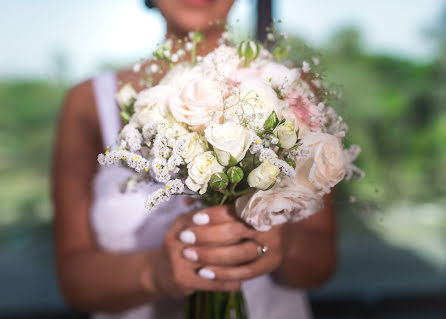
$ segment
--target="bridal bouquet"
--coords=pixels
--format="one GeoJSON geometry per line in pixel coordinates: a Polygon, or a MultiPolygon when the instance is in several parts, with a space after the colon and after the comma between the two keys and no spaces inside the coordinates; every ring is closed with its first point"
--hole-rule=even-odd
{"type": "MultiPolygon", "coordinates": [[[[202,34],[193,31],[186,40],[175,42],[169,39],[157,49],[146,74],[150,75],[163,72],[162,65],[169,69],[160,82],[137,93],[130,85],[124,85],[117,96],[125,126],[121,130],[118,143],[97,157],[101,166],[119,163],[133,169],[139,173],[138,181],[152,179],[164,185],[147,196],[146,206],[148,212],[177,195],[197,195],[208,205],[219,205],[234,202],[238,216],[259,231],[267,231],[274,225],[301,220],[319,211],[323,205],[323,196],[342,180],[362,176],[362,172],[352,163],[359,154],[359,147],[354,145],[344,149],[342,141],[347,131],[347,126],[329,103],[338,93],[329,90],[319,75],[312,71],[320,61],[316,58],[293,65],[286,61],[287,49],[282,40],[270,50],[253,40],[246,40],[236,45],[229,45],[225,33],[217,49],[202,57],[196,55],[196,45],[202,41],[202,34]]],[[[135,71],[139,71],[140,65],[135,65],[135,71]]]]}

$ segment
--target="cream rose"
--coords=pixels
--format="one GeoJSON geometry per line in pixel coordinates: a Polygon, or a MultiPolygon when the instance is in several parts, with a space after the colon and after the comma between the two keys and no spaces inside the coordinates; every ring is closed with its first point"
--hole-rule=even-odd
{"type": "MultiPolygon", "coordinates": [[[[213,124],[205,129],[205,139],[213,146],[219,161],[221,165],[227,166],[230,162],[231,155],[238,162],[243,159],[254,138],[254,133],[248,130],[244,127],[234,122],[226,122],[222,124],[213,124]]],[[[236,163],[232,163],[233,166],[236,163]]]]}
{"type": "Polygon", "coordinates": [[[207,126],[213,122],[218,122],[221,117],[223,105],[222,88],[219,82],[206,80],[195,80],[186,85],[180,94],[170,99],[169,104],[171,112],[176,120],[187,124],[195,131],[201,131],[207,126]]]}
{"type": "Polygon", "coordinates": [[[279,125],[275,128],[273,132],[279,140],[280,146],[281,147],[285,149],[289,149],[295,145],[297,141],[297,137],[295,125],[293,121],[287,120],[285,122],[279,125]]]}
{"type": "Polygon", "coordinates": [[[277,177],[280,172],[280,170],[268,160],[265,160],[263,163],[253,170],[250,173],[247,178],[247,181],[250,187],[257,188],[263,190],[268,188],[275,183],[277,177]]]}
{"type": "Polygon", "coordinates": [[[338,138],[329,134],[312,132],[305,135],[302,141],[303,145],[309,147],[313,163],[309,172],[309,181],[319,190],[323,193],[329,193],[332,188],[344,178],[346,172],[345,169],[346,163],[343,148],[338,138]]]}
{"type": "Polygon", "coordinates": [[[267,191],[257,191],[253,194],[249,194],[237,199],[235,205],[238,216],[259,231],[268,231],[272,226],[289,222],[296,222],[309,216],[319,211],[323,206],[322,197],[309,189],[301,185],[294,179],[287,178],[278,183],[271,189],[267,191]]]}
{"type": "Polygon", "coordinates": [[[223,172],[223,167],[218,162],[213,152],[209,151],[197,156],[188,164],[188,176],[185,182],[186,186],[191,190],[195,192],[199,191],[201,195],[205,193],[207,189],[209,181],[211,177],[214,173],[223,172]]]}
{"type": "Polygon", "coordinates": [[[201,154],[202,154],[208,150],[207,144],[205,139],[197,133],[195,132],[191,132],[193,133],[189,133],[184,136],[186,142],[184,146],[185,146],[185,150],[183,154],[182,155],[184,159],[184,160],[187,164],[191,162],[195,157],[201,154]]]}
{"type": "Polygon", "coordinates": [[[132,85],[128,83],[129,84],[126,84],[120,89],[116,95],[116,99],[121,108],[122,108],[131,104],[134,98],[135,100],[137,96],[137,92],[133,89],[132,85]]]}
{"type": "Polygon", "coordinates": [[[259,78],[255,77],[248,77],[243,78],[238,88],[240,92],[232,95],[228,100],[229,107],[226,107],[224,114],[225,120],[232,120],[241,123],[246,123],[251,129],[262,129],[264,123],[271,113],[274,111],[278,112],[281,107],[281,102],[277,97],[276,93],[266,82],[259,78]]]}

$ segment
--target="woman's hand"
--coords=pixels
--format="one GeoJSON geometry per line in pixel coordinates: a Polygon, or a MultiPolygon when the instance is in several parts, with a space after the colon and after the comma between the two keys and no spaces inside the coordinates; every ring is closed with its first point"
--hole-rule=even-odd
{"type": "Polygon", "coordinates": [[[216,282],[223,281],[234,281],[239,282],[272,272],[280,265],[283,259],[282,237],[281,226],[276,226],[267,232],[260,232],[248,227],[228,210],[228,206],[207,209],[194,215],[197,225],[189,227],[181,232],[179,238],[187,245],[182,252],[184,257],[199,267],[198,274],[202,277],[216,282]],[[266,247],[267,251],[263,255],[259,255],[259,248],[266,247]]]}
{"type": "Polygon", "coordinates": [[[236,291],[240,289],[241,281],[237,279],[215,278],[215,280],[209,280],[214,268],[203,268],[203,260],[209,261],[213,265],[233,265],[246,262],[257,257],[256,245],[249,241],[243,242],[244,240],[253,238],[257,233],[231,215],[230,206],[209,207],[199,212],[192,212],[178,217],[166,234],[163,245],[150,256],[151,262],[150,273],[143,273],[143,282],[148,290],[155,291],[159,296],[178,297],[186,296],[197,290],[220,291],[236,291]]]}

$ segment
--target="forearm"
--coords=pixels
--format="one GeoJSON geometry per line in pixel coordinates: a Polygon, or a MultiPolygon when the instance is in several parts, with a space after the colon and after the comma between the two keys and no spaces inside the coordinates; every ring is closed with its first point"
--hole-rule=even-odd
{"type": "Polygon", "coordinates": [[[321,285],[328,280],[335,270],[336,266],[336,241],[335,234],[331,232],[326,232],[314,229],[309,229],[303,225],[295,224],[289,224],[284,227],[283,232],[284,253],[282,262],[276,272],[277,278],[282,282],[295,287],[306,289],[321,285]]]}
{"type": "Polygon", "coordinates": [[[69,254],[59,259],[59,273],[62,290],[68,302],[74,307],[81,310],[115,312],[122,311],[160,297],[151,280],[151,276],[153,269],[153,261],[157,256],[157,251],[128,254],[115,254],[93,251],[82,251],[69,254]]]}

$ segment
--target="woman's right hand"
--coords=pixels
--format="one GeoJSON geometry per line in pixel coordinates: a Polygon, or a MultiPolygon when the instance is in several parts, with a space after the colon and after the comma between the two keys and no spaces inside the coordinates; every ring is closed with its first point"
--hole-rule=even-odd
{"type": "Polygon", "coordinates": [[[200,235],[208,237],[207,243],[210,247],[215,240],[214,245],[223,243],[227,245],[237,243],[245,239],[251,238],[256,234],[254,230],[248,227],[231,214],[231,206],[218,206],[204,209],[205,213],[195,211],[179,216],[174,222],[167,232],[162,246],[158,249],[154,251],[150,257],[151,261],[150,273],[143,274],[143,280],[146,288],[155,291],[157,296],[164,297],[182,297],[187,296],[196,291],[240,291],[241,281],[226,281],[210,280],[203,278],[198,275],[198,271],[203,265],[199,263],[186,259],[183,255],[186,244],[184,243],[185,239],[180,240],[180,234],[184,234],[183,230],[193,228],[200,227],[200,235]]]}

